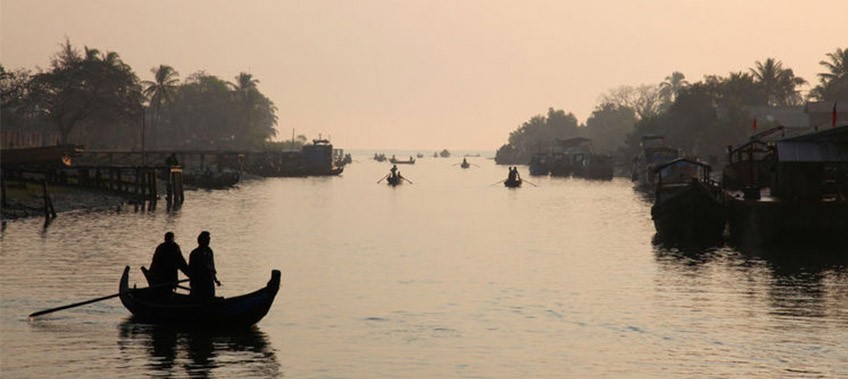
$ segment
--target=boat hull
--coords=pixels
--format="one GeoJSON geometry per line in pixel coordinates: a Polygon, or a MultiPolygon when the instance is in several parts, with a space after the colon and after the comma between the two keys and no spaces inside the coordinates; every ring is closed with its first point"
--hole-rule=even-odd
{"type": "Polygon", "coordinates": [[[510,188],[517,188],[521,186],[523,181],[522,179],[517,179],[519,180],[506,180],[503,182],[505,187],[510,188]]]}
{"type": "Polygon", "coordinates": [[[655,202],[651,210],[652,217],[657,233],[657,237],[665,242],[688,243],[713,243],[722,240],[726,227],[728,211],[719,190],[715,188],[710,188],[702,182],[693,182],[677,188],[659,188],[656,193],[655,202]]]}
{"type": "Polygon", "coordinates": [[[848,245],[848,201],[821,201],[802,203],[770,198],[764,199],[745,199],[742,195],[731,198],[730,203],[729,229],[732,240],[739,245],[750,247],[798,243],[804,244],[815,243],[826,243],[844,246],[848,245]]]}
{"type": "Polygon", "coordinates": [[[199,302],[187,295],[174,293],[166,302],[158,298],[150,288],[134,289],[129,288],[128,281],[129,267],[126,267],[119,286],[121,303],[132,313],[134,321],[145,323],[197,327],[235,328],[248,327],[257,323],[267,314],[279,289],[280,283],[280,271],[273,269],[271,279],[265,287],[251,293],[230,298],[216,298],[210,301],[199,302]]]}

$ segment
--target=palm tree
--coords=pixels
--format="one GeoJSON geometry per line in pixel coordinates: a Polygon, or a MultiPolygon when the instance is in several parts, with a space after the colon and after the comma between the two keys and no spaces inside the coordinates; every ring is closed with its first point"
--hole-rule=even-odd
{"type": "Polygon", "coordinates": [[[236,81],[234,82],[228,82],[228,83],[234,91],[245,93],[253,89],[256,89],[259,82],[259,80],[252,77],[252,74],[242,72],[237,76],[235,77],[236,81]]]}
{"type": "Polygon", "coordinates": [[[690,85],[685,79],[685,75],[683,73],[675,71],[671,75],[666,77],[664,81],[660,85],[660,95],[667,104],[673,102],[679,92],[690,85]]]}
{"type": "Polygon", "coordinates": [[[259,80],[253,78],[251,74],[243,72],[235,77],[236,81],[227,83],[231,88],[235,94],[244,114],[243,118],[242,131],[238,135],[242,136],[242,133],[248,133],[253,127],[253,113],[256,106],[256,95],[258,91],[257,86],[259,80]]]}
{"type": "Polygon", "coordinates": [[[837,48],[835,52],[826,54],[830,61],[823,60],[818,63],[824,67],[830,72],[818,73],[820,84],[810,91],[810,97],[825,101],[848,100],[848,48],[844,49],[837,48]]]}
{"type": "Polygon", "coordinates": [[[767,58],[764,63],[759,61],[755,62],[756,68],[750,69],[755,81],[760,87],[764,95],[765,105],[790,105],[797,104],[801,99],[795,87],[808,83],[802,78],[796,77],[791,69],[784,69],[781,61],[771,58],[767,58]]]}
{"type": "Polygon", "coordinates": [[[168,65],[161,65],[150,70],[154,75],[154,81],[143,81],[144,88],[143,94],[149,101],[150,106],[154,108],[153,131],[152,133],[154,138],[153,145],[156,145],[156,141],[157,129],[160,118],[160,110],[163,105],[171,102],[177,90],[179,84],[178,73],[174,68],[168,65]]]}

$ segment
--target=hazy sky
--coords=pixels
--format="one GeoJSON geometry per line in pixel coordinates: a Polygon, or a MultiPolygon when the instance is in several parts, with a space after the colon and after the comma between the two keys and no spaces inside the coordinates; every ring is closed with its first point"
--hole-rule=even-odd
{"type": "Polygon", "coordinates": [[[825,54],[848,47],[848,0],[767,1],[757,0],[662,1],[614,0],[567,1],[563,0],[304,0],[300,1],[120,0],[0,0],[0,61],[8,69],[46,67],[67,36],[74,46],[117,52],[142,80],[152,79],[151,68],[160,64],[172,65],[183,78],[200,70],[230,81],[240,72],[249,72],[260,81],[259,88],[279,107],[279,138],[290,138],[293,130],[310,138],[329,135],[340,148],[497,149],[522,122],[552,107],[574,113],[584,123],[602,93],[616,86],[659,82],[674,71],[680,71],[693,83],[705,75],[744,71],[771,56],[815,85],[825,54]]]}

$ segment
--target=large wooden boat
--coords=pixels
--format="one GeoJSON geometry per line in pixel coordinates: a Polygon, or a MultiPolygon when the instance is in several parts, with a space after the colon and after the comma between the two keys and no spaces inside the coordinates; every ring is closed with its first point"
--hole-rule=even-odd
{"type": "Polygon", "coordinates": [[[145,323],[197,327],[236,328],[250,326],[260,321],[268,312],[280,287],[280,280],[281,274],[279,270],[272,270],[271,278],[265,287],[250,293],[230,298],[217,298],[207,301],[198,301],[189,295],[174,293],[168,300],[162,300],[152,288],[130,288],[128,283],[129,265],[124,271],[119,284],[119,290],[121,302],[132,314],[134,320],[145,323]]]}
{"type": "Polygon", "coordinates": [[[680,158],[656,167],[657,184],[651,214],[659,238],[663,241],[700,244],[718,242],[723,238],[727,220],[727,209],[724,194],[719,184],[710,178],[711,167],[704,162],[680,158]]]}
{"type": "Polygon", "coordinates": [[[730,234],[734,241],[743,246],[757,246],[790,243],[810,244],[815,243],[848,245],[848,125],[771,141],[758,137],[730,151],[729,162],[724,172],[730,211],[729,220],[730,234]]]}

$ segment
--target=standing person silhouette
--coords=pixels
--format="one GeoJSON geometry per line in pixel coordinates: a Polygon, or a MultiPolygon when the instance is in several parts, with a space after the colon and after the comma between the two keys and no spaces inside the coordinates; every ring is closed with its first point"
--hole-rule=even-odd
{"type": "Polygon", "coordinates": [[[151,265],[147,273],[147,278],[150,286],[159,285],[163,286],[156,289],[156,293],[162,297],[167,297],[177,287],[178,271],[182,271],[187,276],[189,276],[189,268],[182,254],[180,247],[175,241],[174,233],[169,231],[164,234],[164,242],[158,245],[154,253],[151,265]]]}
{"type": "Polygon", "coordinates": [[[211,299],[215,297],[215,284],[221,285],[220,281],[217,279],[213,253],[212,249],[209,247],[211,239],[209,231],[202,231],[197,238],[198,243],[198,247],[193,250],[190,255],[189,266],[189,275],[190,279],[191,295],[198,299],[205,300],[211,299]]]}

